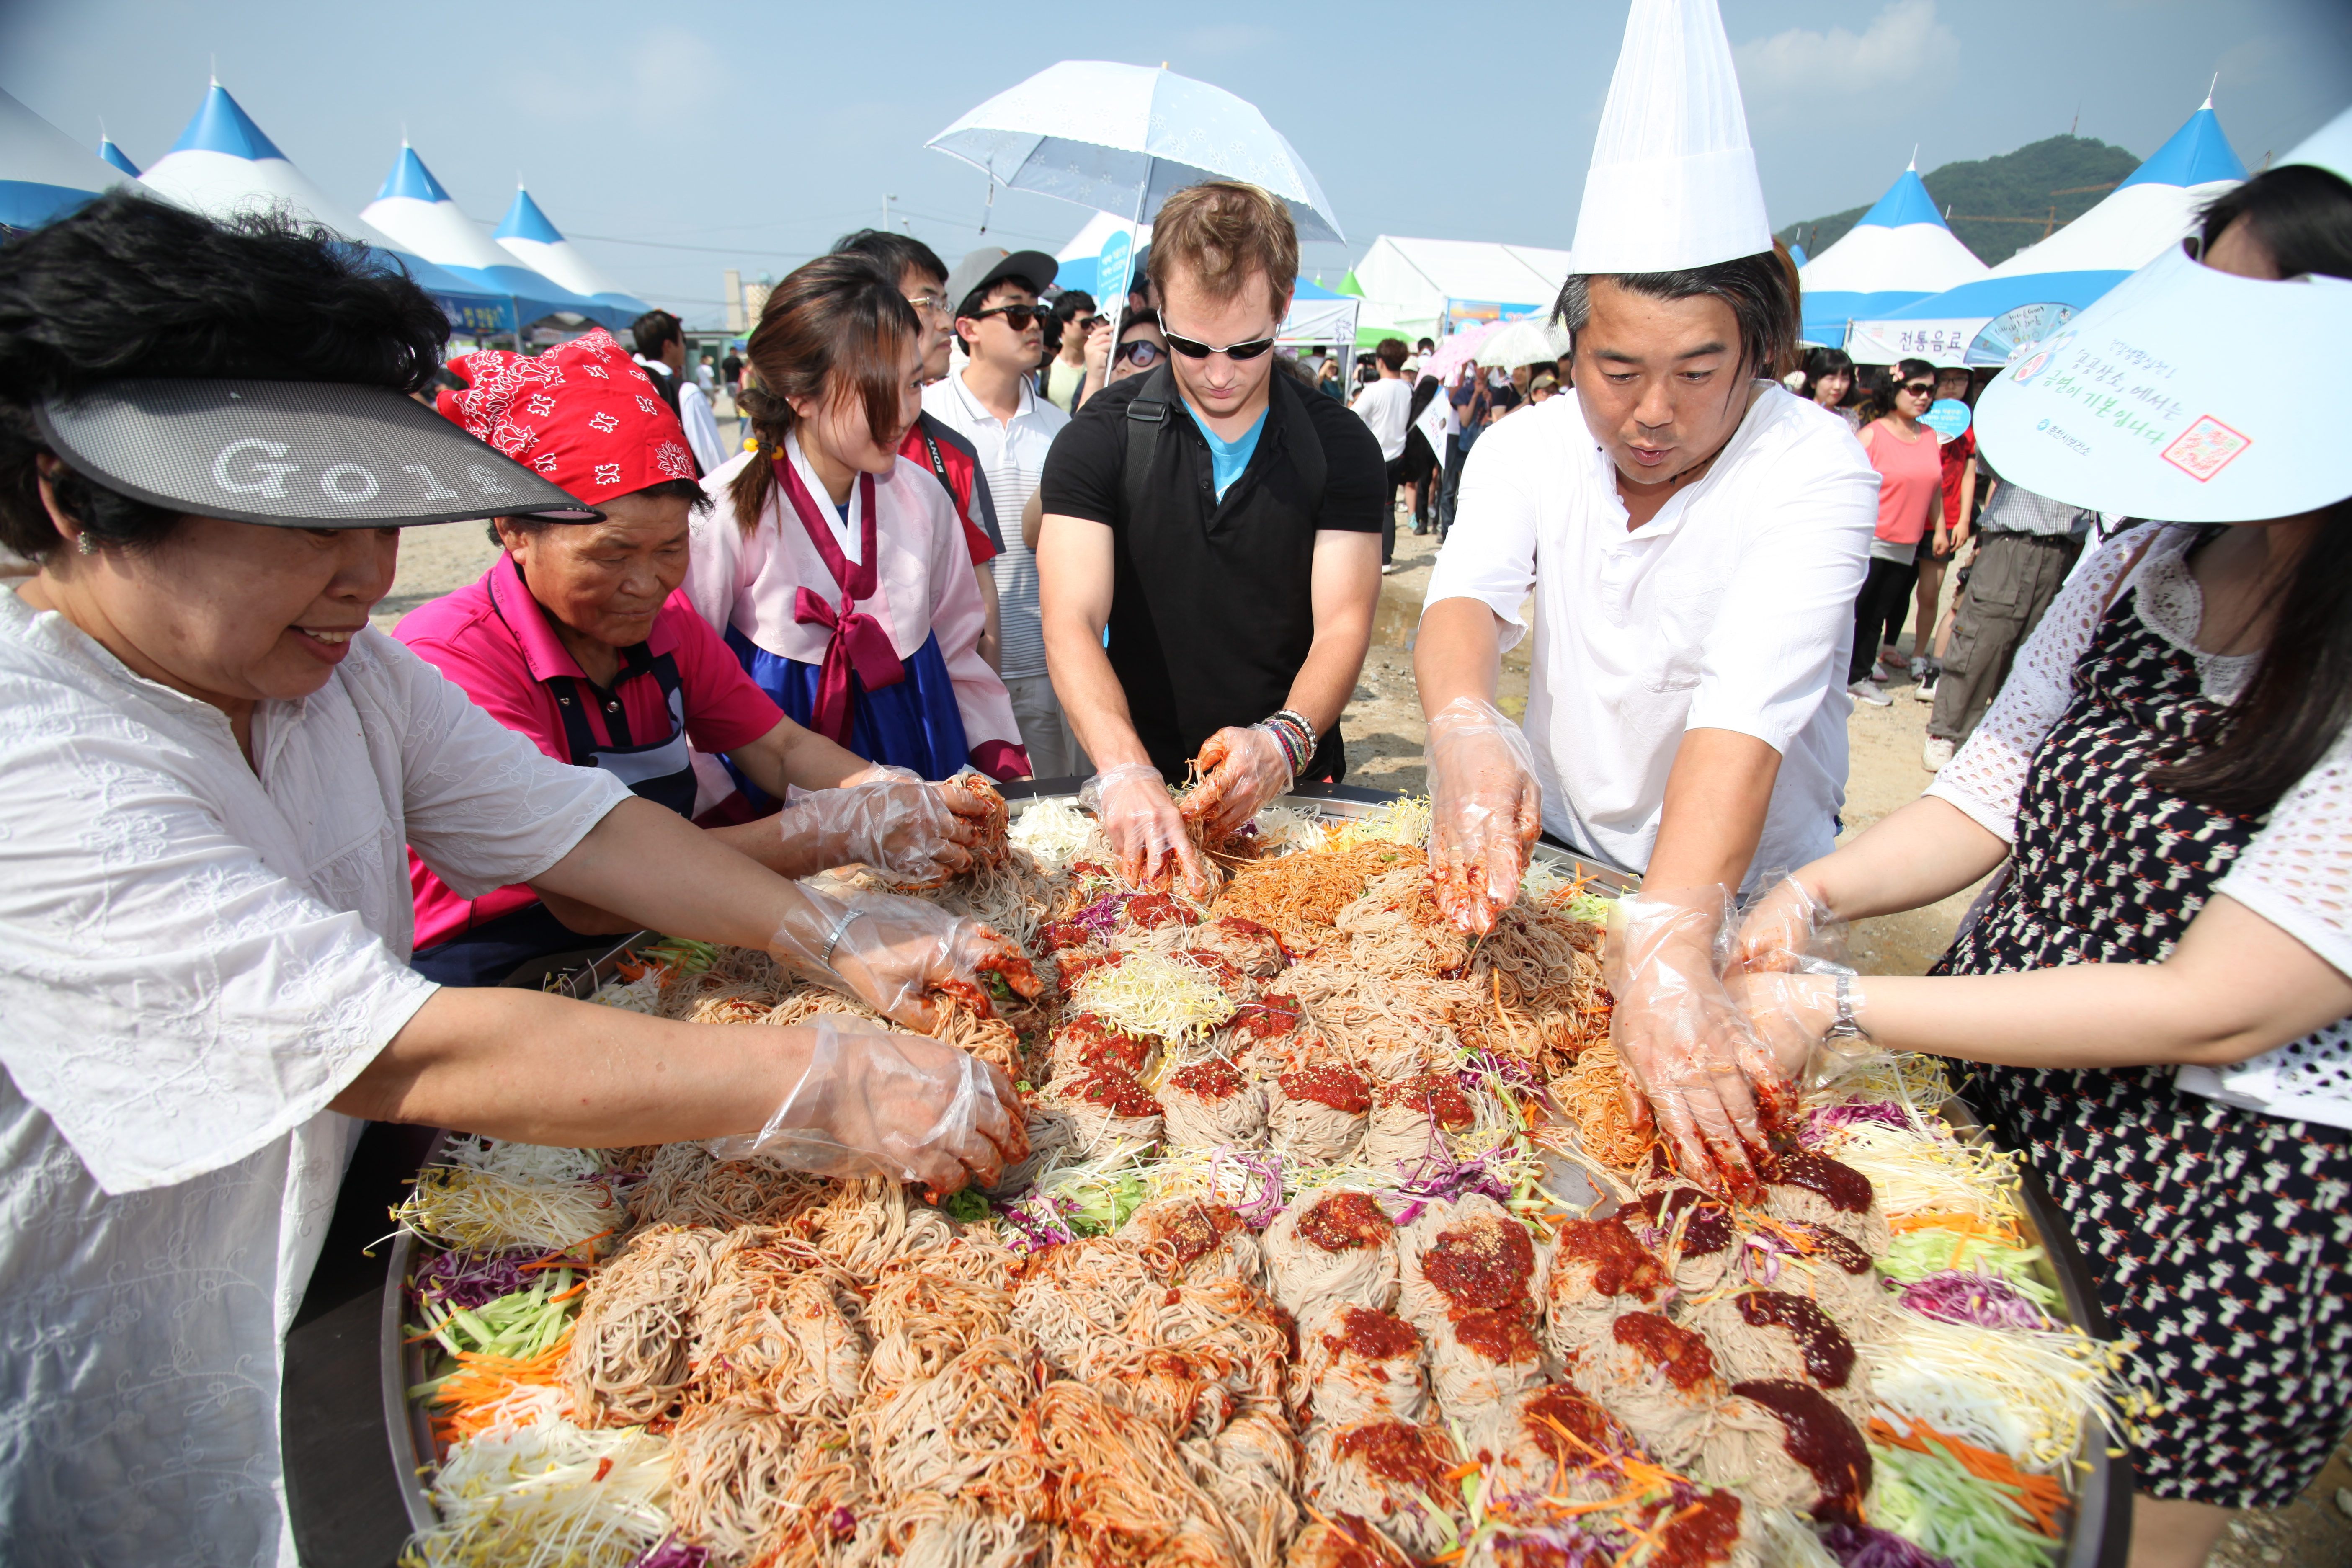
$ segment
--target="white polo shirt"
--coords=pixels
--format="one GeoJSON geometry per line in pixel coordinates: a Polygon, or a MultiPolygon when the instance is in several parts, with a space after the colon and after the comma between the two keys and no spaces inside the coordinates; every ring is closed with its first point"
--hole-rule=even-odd
{"type": "Polygon", "coordinates": [[[1004,551],[992,563],[1000,597],[1000,674],[1008,680],[1047,674],[1039,614],[1035,556],[1020,537],[1019,519],[1037,484],[1054,439],[1072,416],[1048,400],[1036,395],[1026,377],[1019,384],[1019,405],[1011,421],[999,421],[966,385],[961,367],[924,389],[924,408],[972,443],[1000,518],[1005,521],[1004,551]]]}
{"type": "Polygon", "coordinates": [[[1521,607],[1532,591],[1537,606],[1531,691],[1524,721],[1543,789],[1546,829],[1633,871],[1646,868],[1655,842],[1668,774],[1685,730],[1712,727],[1759,737],[1783,757],[1749,879],[1811,861],[1832,849],[1847,768],[1845,668],[1877,505],[1878,477],[1843,421],[1773,383],[1759,383],[1755,402],[1710,471],[1631,532],[1610,458],[1591,432],[1573,390],[1522,410],[1485,432],[1465,465],[1454,526],[1433,570],[1424,605],[1457,596],[1480,600],[1506,623],[1505,649],[1526,634],[1521,607]]]}

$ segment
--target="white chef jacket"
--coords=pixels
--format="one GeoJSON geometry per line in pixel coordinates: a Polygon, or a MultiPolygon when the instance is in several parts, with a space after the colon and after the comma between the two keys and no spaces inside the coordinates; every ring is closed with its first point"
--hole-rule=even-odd
{"type": "Polygon", "coordinates": [[[1876,517],[1878,479],[1858,441],[1837,416],[1771,383],[1759,383],[1754,403],[1709,472],[1630,533],[1610,458],[1590,431],[1573,390],[1521,410],[1482,434],[1464,468],[1454,526],[1433,570],[1424,605],[1457,596],[1481,600],[1505,623],[1505,649],[1526,634],[1521,605],[1533,591],[1537,606],[1531,690],[1526,715],[1549,832],[1629,870],[1645,869],[1654,846],[1668,775],[1685,731],[1710,727],[1757,736],[1782,755],[1749,884],[1771,868],[1795,868],[1832,849],[1847,768],[1845,676],[1856,598],[1876,517]]]}
{"type": "Polygon", "coordinates": [[[0,1536],[11,1562],[293,1564],[278,1458],[281,1343],[307,1284],[360,1123],[326,1109],[437,988],[405,967],[415,928],[404,843],[465,897],[540,875],[628,794],[610,773],[560,764],[473,706],[463,690],[381,631],[362,629],[325,688],[302,700],[263,702],[254,719],[255,773],[219,710],[136,675],[60,616],[0,590],[0,1536]]]}

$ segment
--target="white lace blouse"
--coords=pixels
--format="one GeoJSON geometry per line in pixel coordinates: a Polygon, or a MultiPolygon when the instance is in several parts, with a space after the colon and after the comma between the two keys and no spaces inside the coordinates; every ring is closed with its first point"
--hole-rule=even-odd
{"type": "MultiPolygon", "coordinates": [[[[2018,657],[2011,675],[1974,733],[1926,792],[1953,805],[2007,842],[2014,843],[2014,820],[2032,757],[2072,700],[2072,674],[2128,567],[2142,622],[2194,659],[2205,696],[2220,703],[2234,699],[2252,672],[2255,657],[2210,655],[2195,647],[2202,613],[2201,593],[2183,557],[2199,534],[2194,528],[2168,525],[2128,531],[2110,542],[2067,584],[2018,657]]],[[[2352,731],[2284,795],[2216,888],[2290,933],[2342,973],[2352,973],[2352,731]]],[[[2346,1019],[2304,1039],[2226,1068],[2180,1068],[2176,1081],[2185,1090],[2277,1116],[2352,1128],[2352,1020],[2346,1019]]]]}
{"type": "Polygon", "coordinates": [[[316,1257],[359,1124],[326,1109],[436,988],[406,968],[414,926],[404,843],[468,897],[544,872],[627,793],[609,773],[562,766],[472,706],[465,693],[383,633],[362,630],[326,688],[306,700],[261,706],[248,767],[220,710],[137,676],[65,621],[0,593],[0,1534],[13,1561],[238,1564],[294,1563],[278,1458],[280,1347],[316,1257]]]}

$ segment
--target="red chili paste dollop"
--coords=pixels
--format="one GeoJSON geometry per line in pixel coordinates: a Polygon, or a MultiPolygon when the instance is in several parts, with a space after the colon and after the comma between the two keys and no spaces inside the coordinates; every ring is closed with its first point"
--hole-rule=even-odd
{"type": "Polygon", "coordinates": [[[1755,1327],[1777,1327],[1790,1333],[1798,1342],[1808,1375],[1822,1388],[1842,1388],[1848,1383],[1857,1354],[1850,1340],[1822,1309],[1811,1300],[1788,1293],[1769,1290],[1748,1290],[1736,1299],[1742,1320],[1755,1327]]]}
{"type": "Polygon", "coordinates": [[[1559,1230],[1554,1270],[1565,1260],[1590,1262],[1593,1268],[1592,1292],[1601,1298],[1630,1294],[1646,1303],[1654,1303],[1670,1281],[1663,1263],[1636,1239],[1623,1221],[1614,1216],[1594,1221],[1567,1220],[1559,1230]]]}
{"type": "Polygon", "coordinates": [[[1783,1447],[1790,1457],[1811,1473],[1820,1490],[1819,1501],[1811,1510],[1817,1520],[1859,1524],[1861,1501],[1869,1493],[1873,1478],[1873,1461],[1861,1434],[1853,1422],[1820,1391],[1789,1379],[1749,1380],[1734,1384],[1732,1392],[1769,1409],[1784,1425],[1783,1447]]]}
{"type": "Polygon", "coordinates": [[[1351,1305],[1342,1308],[1333,1320],[1324,1341],[1327,1349],[1336,1352],[1344,1351],[1368,1360],[1387,1361],[1418,1356],[1422,1344],[1415,1329],[1395,1315],[1351,1305]]]}
{"type": "Polygon", "coordinates": [[[1517,1221],[1491,1216],[1444,1230],[1422,1259],[1422,1270],[1428,1281],[1462,1309],[1490,1310],[1529,1303],[1528,1288],[1534,1270],[1534,1250],[1526,1228],[1517,1221]]]}
{"type": "Polygon", "coordinates": [[[1455,1132],[1471,1126],[1476,1118],[1470,1100],[1450,1076],[1433,1072],[1428,1072],[1383,1087],[1379,1093],[1385,1106],[1402,1106],[1433,1119],[1439,1127],[1455,1132]]]}
{"type": "Polygon", "coordinates": [[[1061,985],[1066,991],[1075,987],[1085,975],[1096,970],[1117,967],[1123,962],[1124,954],[1117,950],[1087,951],[1082,946],[1075,950],[1062,951],[1057,960],[1061,985]]]}
{"type": "Polygon", "coordinates": [[[1645,1568],[1712,1568],[1729,1562],[1741,1529],[1742,1504],[1735,1493],[1718,1490],[1704,1493],[1691,1502],[1675,1509],[1655,1537],[1656,1545],[1645,1562],[1645,1568]]]}
{"type": "Polygon", "coordinates": [[[1559,1384],[1546,1387],[1522,1404],[1519,1419],[1523,1433],[1545,1456],[1576,1468],[1589,1466],[1621,1447],[1624,1440],[1601,1406],[1571,1384],[1559,1384]]]}
{"type": "Polygon", "coordinates": [[[1445,1472],[1453,1467],[1441,1433],[1394,1419],[1384,1418],[1363,1422],[1343,1433],[1335,1446],[1339,1458],[1360,1458],[1373,1475],[1391,1485],[1440,1498],[1446,1494],[1445,1472]]]}
{"type": "Polygon", "coordinates": [[[1235,1032],[1260,1040],[1276,1038],[1289,1033],[1300,1024],[1303,1015],[1296,999],[1286,994],[1268,993],[1257,1000],[1242,1004],[1227,1026],[1235,1032]]]}
{"type": "Polygon", "coordinates": [[[1732,1242],[1734,1232],[1729,1208],[1695,1186],[1680,1186],[1646,1195],[1624,1211],[1647,1229],[1659,1233],[1662,1246],[1666,1235],[1671,1233],[1679,1215],[1689,1214],[1684,1225],[1678,1257],[1698,1257],[1721,1252],[1732,1242]]]}
{"type": "Polygon", "coordinates": [[[1343,1192],[1324,1195],[1305,1211],[1296,1226],[1295,1235],[1328,1253],[1377,1246],[1393,1233],[1393,1224],[1376,1200],[1361,1192],[1343,1192]]]}
{"type": "Polygon", "coordinates": [[[1307,1068],[1280,1075],[1277,1080],[1286,1097],[1295,1100],[1309,1100],[1349,1115],[1365,1115],[1370,1108],[1370,1085],[1364,1078],[1349,1069],[1323,1066],[1307,1068]]]}
{"type": "Polygon", "coordinates": [[[1612,1327],[1612,1337],[1620,1343],[1636,1351],[1663,1370],[1668,1382],[1680,1390],[1692,1391],[1716,1375],[1712,1353],[1701,1335],[1675,1324],[1660,1315],[1646,1313],[1627,1313],[1617,1318],[1612,1327]]]}
{"type": "Polygon", "coordinates": [[[1170,1074],[1170,1084],[1204,1100],[1222,1101],[1242,1091],[1245,1082],[1230,1065],[1221,1059],[1213,1058],[1170,1074]]]}
{"type": "Polygon", "coordinates": [[[1463,1347],[1498,1365],[1521,1364],[1539,1359],[1541,1352],[1534,1334],[1532,1305],[1523,1304],[1493,1310],[1458,1311],[1449,1314],[1456,1339],[1463,1347]]]}
{"type": "Polygon", "coordinates": [[[1224,1236],[1241,1227],[1243,1222],[1239,1215],[1229,1206],[1196,1201],[1184,1202],[1171,1211],[1153,1215],[1152,1228],[1157,1238],[1173,1247],[1179,1268],[1190,1265],[1217,1247],[1224,1236]]]}
{"type": "Polygon", "coordinates": [[[1197,923],[1191,909],[1170,895],[1163,893],[1145,893],[1130,898],[1121,912],[1121,918],[1129,924],[1143,929],[1155,929],[1164,925],[1197,923]]]}
{"type": "Polygon", "coordinates": [[[1145,1118],[1160,1116],[1164,1112],[1157,1100],[1130,1074],[1111,1067],[1096,1070],[1077,1082],[1071,1090],[1071,1098],[1087,1104],[1101,1107],[1122,1118],[1145,1118]]]}
{"type": "Polygon", "coordinates": [[[1868,1211],[1874,1193],[1869,1179],[1851,1167],[1828,1157],[1809,1152],[1781,1156],[1772,1180],[1780,1184],[1794,1185],[1817,1194],[1840,1212],[1860,1214],[1868,1211]]]}

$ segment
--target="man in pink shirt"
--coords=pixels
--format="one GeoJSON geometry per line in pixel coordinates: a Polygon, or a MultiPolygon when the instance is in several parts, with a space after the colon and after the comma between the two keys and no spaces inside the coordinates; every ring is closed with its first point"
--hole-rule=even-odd
{"type": "MultiPolygon", "coordinates": [[[[415,610],[394,634],[467,692],[476,704],[560,761],[612,772],[634,792],[691,818],[698,805],[695,752],[725,756],[771,795],[815,790],[777,816],[709,829],[726,843],[782,875],[797,877],[856,859],[914,871],[963,865],[980,801],[967,791],[880,769],[792,721],[747,676],[734,655],[676,590],[686,574],[691,515],[706,506],[677,419],[620,347],[600,331],[533,359],[498,352],[459,357],[450,367],[470,385],[440,395],[442,413],[604,513],[600,521],[560,525],[501,517],[491,525],[505,552],[481,581],[415,610]]],[[[602,912],[516,886],[462,900],[411,855],[417,926],[415,968],[445,984],[493,984],[526,962],[583,947],[596,935],[632,928],[602,912]]]]}

